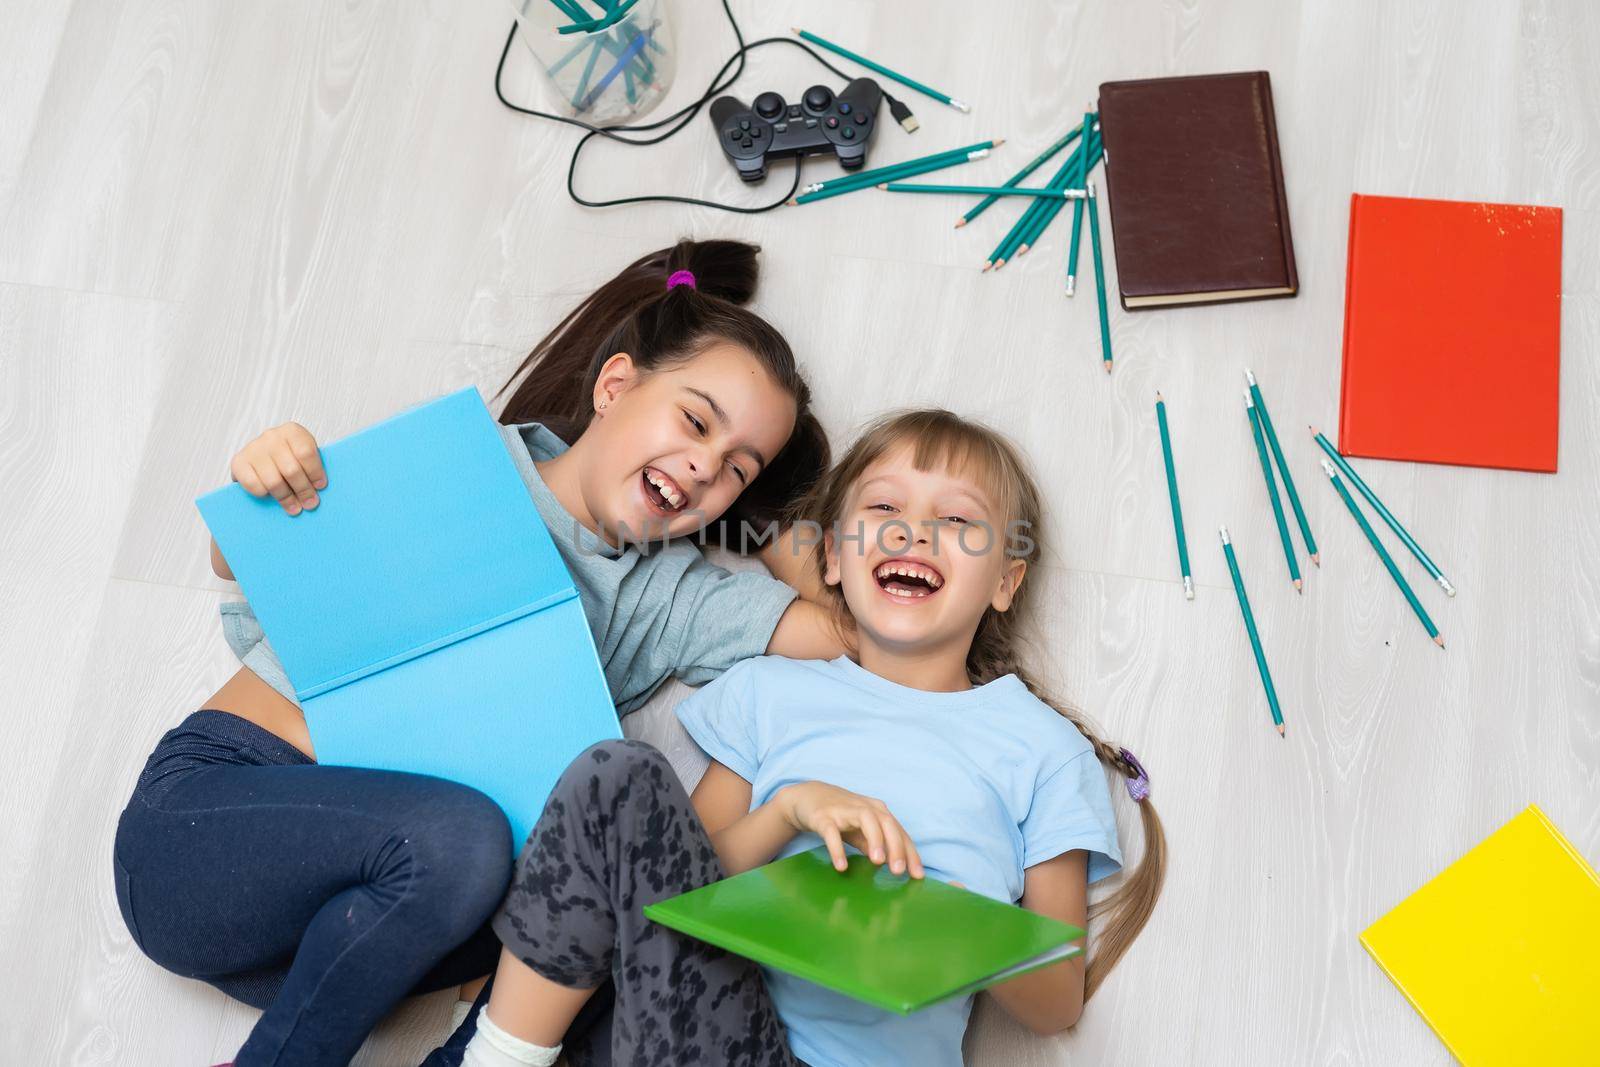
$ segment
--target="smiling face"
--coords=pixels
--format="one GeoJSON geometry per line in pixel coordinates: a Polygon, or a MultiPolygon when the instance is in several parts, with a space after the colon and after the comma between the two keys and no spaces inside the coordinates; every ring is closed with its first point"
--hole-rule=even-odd
{"type": "Polygon", "coordinates": [[[586,510],[609,538],[635,543],[691,534],[721,515],[788,441],[796,422],[796,403],[749,351],[728,342],[718,342],[686,361],[643,374],[626,353],[614,354],[601,370],[593,392],[596,415],[582,437],[586,462],[581,484],[586,510]]]}
{"type": "Polygon", "coordinates": [[[944,469],[917,471],[909,443],[891,449],[864,470],[852,487],[839,519],[839,530],[827,532],[825,581],[840,586],[862,641],[902,655],[921,655],[959,649],[963,657],[986,610],[1007,611],[1027,564],[1006,554],[1007,519],[980,483],[967,472],[944,469]]]}

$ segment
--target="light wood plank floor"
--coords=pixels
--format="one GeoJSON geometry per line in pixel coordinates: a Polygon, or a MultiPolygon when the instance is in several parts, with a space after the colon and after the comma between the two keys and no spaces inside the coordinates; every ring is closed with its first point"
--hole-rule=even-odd
{"type": "MultiPolygon", "coordinates": [[[[880,163],[996,135],[1012,142],[971,174],[999,181],[1062,131],[1107,78],[1258,68],[1271,70],[1303,293],[1295,300],[1127,315],[1113,309],[1117,373],[1100,371],[1092,297],[1060,296],[1064,226],[998,275],[977,273],[1016,205],[954,231],[955,203],[864,195],[754,217],[660,204],[592,213],[570,204],[562,188],[573,133],[502,110],[489,82],[509,18],[505,3],[171,0],[44,0],[0,5],[0,705],[5,730],[0,898],[0,1059],[17,1064],[205,1065],[231,1057],[255,1013],[152,965],[132,946],[113,901],[109,842],[147,749],[235,669],[216,620],[230,587],[211,576],[193,497],[225,480],[229,455],[262,428],[294,417],[330,439],[419,399],[474,382],[490,392],[559,313],[634,256],[683,234],[747,237],[766,248],[761,308],[793,338],[839,441],[867,416],[898,404],[939,403],[1001,425],[1032,455],[1050,498],[1046,674],[1148,763],[1173,846],[1170,885],[1152,924],[1072,1034],[1039,1041],[981,1003],[967,1045],[973,1064],[1438,1064],[1448,1055],[1356,942],[1364,925],[1529,802],[1538,802],[1592,860],[1600,857],[1600,229],[1600,9],[1578,0],[1473,3],[1143,0],[1115,4],[738,2],[749,38],[804,23],[974,101],[967,118],[912,95],[924,129],[912,139],[886,124],[873,153],[880,163]],[[1555,204],[1565,208],[1561,474],[1546,476],[1373,462],[1361,468],[1462,589],[1455,601],[1422,584],[1450,647],[1433,648],[1317,471],[1315,447],[1294,427],[1336,423],[1348,195],[1353,191],[1555,204]],[[1287,586],[1238,394],[1244,365],[1262,378],[1325,553],[1299,598],[1287,586]],[[1235,533],[1289,720],[1287,742],[1273,735],[1213,531],[1225,521],[1235,533]],[[1151,401],[1157,387],[1168,396],[1200,593],[1191,604],[1179,592],[1151,401]]],[[[675,190],[754,204],[788,188],[783,165],[760,190],[741,187],[701,118],[680,138],[649,151],[596,146],[580,181],[596,194],[675,190]]],[[[693,98],[732,45],[716,4],[675,4],[685,58],[668,106],[693,98]]],[[[408,1003],[370,1040],[358,1063],[411,1064],[441,1035],[448,997],[408,1003]]],[[[736,91],[797,93],[824,73],[794,48],[761,48],[736,91]]],[[[630,723],[694,776],[700,759],[670,717],[676,685],[630,723]]],[[[532,65],[514,54],[507,87],[537,99],[532,65]]]]}

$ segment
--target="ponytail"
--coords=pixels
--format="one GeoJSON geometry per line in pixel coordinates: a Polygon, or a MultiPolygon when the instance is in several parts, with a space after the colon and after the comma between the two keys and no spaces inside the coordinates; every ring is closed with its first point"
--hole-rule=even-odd
{"type": "Polygon", "coordinates": [[[788,343],[773,326],[745,307],[757,290],[759,247],[735,240],[682,241],[639,258],[581,302],[534,347],[495,396],[499,397],[521,378],[498,418],[505,424],[539,421],[569,444],[575,442],[593,419],[592,394],[602,366],[614,353],[627,352],[643,373],[689,360],[717,342],[730,342],[750,352],[796,403],[796,423],[788,442],[718,521],[706,525],[704,540],[733,548],[741,545],[740,522],[749,522],[758,529],[780,520],[794,500],[826,470],[830,455],[826,436],[810,407],[810,392],[788,343]],[[696,284],[668,287],[667,279],[677,271],[691,271],[696,284]]]}
{"type": "MultiPolygon", "coordinates": [[[[1150,918],[1163,885],[1167,861],[1167,848],[1162,823],[1147,792],[1136,803],[1142,823],[1143,851],[1138,864],[1112,893],[1090,904],[1088,917],[1099,925],[1094,938],[1094,950],[1085,967],[1085,1001],[1093,994],[1130,946],[1150,918]]],[[[1069,720],[1092,746],[1104,769],[1130,784],[1130,795],[1136,792],[1134,784],[1145,778],[1143,770],[1124,750],[1101,739],[1079,711],[1055,702],[1018,667],[1004,673],[1015,673],[1034,696],[1069,720]]]]}

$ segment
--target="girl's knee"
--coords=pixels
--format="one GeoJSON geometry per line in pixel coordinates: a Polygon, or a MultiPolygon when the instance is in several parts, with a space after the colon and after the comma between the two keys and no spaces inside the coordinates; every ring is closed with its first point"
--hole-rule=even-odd
{"type": "Polygon", "coordinates": [[[674,775],[670,764],[660,751],[646,742],[628,739],[615,739],[598,742],[580,753],[563,774],[557,788],[587,788],[591,781],[611,782],[628,781],[652,777],[663,772],[670,776],[674,775]]]}
{"type": "Polygon", "coordinates": [[[448,782],[449,788],[432,798],[415,824],[397,828],[409,857],[415,890],[446,903],[473,929],[484,920],[503,896],[512,872],[512,845],[509,823],[500,807],[484,793],[448,782]]]}
{"type": "Polygon", "coordinates": [[[662,752],[645,742],[625,739],[599,742],[580,753],[566,769],[552,791],[544,813],[532,836],[537,838],[541,828],[574,821],[582,822],[602,817],[612,822],[629,812],[653,811],[680,794],[686,796],[674,770],[662,752]]]}

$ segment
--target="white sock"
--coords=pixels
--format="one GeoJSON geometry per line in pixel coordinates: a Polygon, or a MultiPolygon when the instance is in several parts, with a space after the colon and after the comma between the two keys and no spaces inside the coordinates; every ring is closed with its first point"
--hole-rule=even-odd
{"type": "Polygon", "coordinates": [[[455,1002],[452,1012],[449,1028],[449,1032],[453,1034],[461,1025],[470,1011],[473,1001],[459,1000],[455,1002]]]}
{"type": "Polygon", "coordinates": [[[464,1054],[462,1067],[554,1067],[562,1045],[546,1047],[525,1041],[507,1033],[495,1024],[485,1011],[479,1013],[476,1031],[464,1054]]]}

